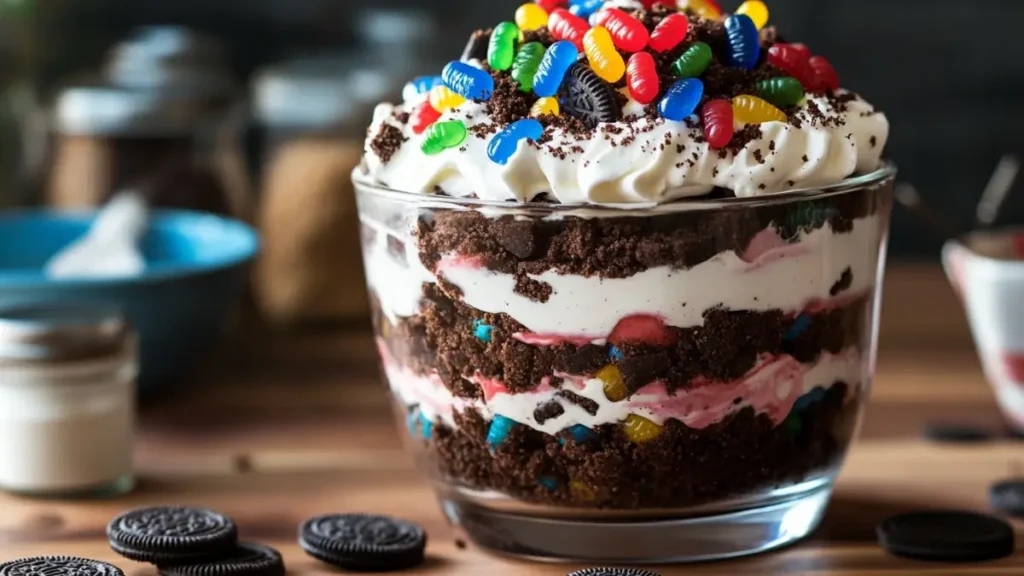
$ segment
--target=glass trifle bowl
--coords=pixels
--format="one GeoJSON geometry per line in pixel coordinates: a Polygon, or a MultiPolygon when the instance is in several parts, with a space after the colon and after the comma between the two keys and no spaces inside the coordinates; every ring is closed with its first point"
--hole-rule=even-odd
{"type": "Polygon", "coordinates": [[[444,512],[480,546],[498,552],[539,558],[632,563],[658,563],[734,557],[778,547],[805,537],[819,524],[866,402],[874,367],[880,295],[895,168],[884,163],[878,170],[831,185],[745,198],[694,199],[636,208],[532,202],[519,203],[407,193],[380,185],[358,170],[354,174],[377,346],[408,445],[432,480],[444,512]]]}

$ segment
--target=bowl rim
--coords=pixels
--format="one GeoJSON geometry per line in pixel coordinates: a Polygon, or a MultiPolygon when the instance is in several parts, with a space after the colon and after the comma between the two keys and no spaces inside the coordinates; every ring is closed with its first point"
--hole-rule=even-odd
{"type": "MultiPolygon", "coordinates": [[[[157,271],[146,269],[139,275],[107,278],[57,279],[48,278],[41,270],[0,270],[0,289],[42,287],[50,289],[84,289],[104,287],[114,288],[158,283],[195,277],[234,268],[250,261],[258,254],[260,246],[259,234],[252,226],[240,220],[209,213],[176,209],[151,209],[150,222],[172,222],[176,220],[187,220],[191,221],[206,220],[213,222],[239,239],[238,249],[227,252],[224,257],[205,262],[186,265],[174,264],[160,267],[157,271]]],[[[22,218],[42,217],[52,220],[73,223],[88,223],[97,213],[98,209],[66,210],[27,207],[0,211],[0,226],[6,221],[22,218]]]]}

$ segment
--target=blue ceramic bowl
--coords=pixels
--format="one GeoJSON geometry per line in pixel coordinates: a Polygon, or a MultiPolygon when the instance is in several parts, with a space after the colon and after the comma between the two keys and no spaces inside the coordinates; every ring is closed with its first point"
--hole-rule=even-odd
{"type": "Polygon", "coordinates": [[[214,345],[239,298],[246,281],[246,265],[258,252],[258,237],[254,230],[240,222],[211,215],[184,211],[154,211],[142,248],[148,267],[141,276],[122,279],[84,280],[52,280],[45,277],[43,267],[50,258],[88,231],[96,213],[71,214],[42,210],[0,212],[0,308],[33,304],[95,301],[120,306],[140,335],[141,359],[140,394],[151,395],[180,380],[214,345]]]}

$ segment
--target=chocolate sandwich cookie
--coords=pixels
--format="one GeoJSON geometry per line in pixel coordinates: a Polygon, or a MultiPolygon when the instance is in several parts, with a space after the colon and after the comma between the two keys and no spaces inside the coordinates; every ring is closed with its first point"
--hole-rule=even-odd
{"type": "Polygon", "coordinates": [[[930,511],[904,514],[888,518],[876,529],[880,544],[893,555],[924,560],[951,562],[970,562],[1000,559],[1014,552],[1014,532],[1011,526],[1000,518],[970,512],[948,511],[930,511]]]}
{"type": "Polygon", "coordinates": [[[565,77],[559,93],[561,109],[564,113],[572,116],[582,121],[591,129],[596,128],[601,122],[614,122],[620,119],[621,110],[617,103],[611,86],[602,79],[585,63],[577,62],[570,67],[565,77]]]}
{"type": "Polygon", "coordinates": [[[124,572],[116,566],[101,561],[83,558],[64,556],[43,556],[17,559],[0,564],[0,576],[124,576],[124,572]]]}
{"type": "Polygon", "coordinates": [[[238,544],[234,549],[206,562],[176,566],[161,566],[158,571],[165,576],[285,576],[285,567],[281,554],[276,550],[268,546],[256,543],[243,542],[238,544]]]}
{"type": "Polygon", "coordinates": [[[299,542],[305,552],[317,559],[344,569],[381,571],[406,569],[418,565],[423,561],[427,537],[425,531],[415,524],[382,516],[358,514],[320,515],[308,520],[300,527],[299,542]]]}
{"type": "Polygon", "coordinates": [[[488,51],[490,36],[490,31],[484,30],[476,30],[470,36],[461,56],[460,60],[464,62],[474,59],[483,61],[487,60],[488,51]]]}
{"type": "Polygon", "coordinates": [[[193,563],[218,556],[231,551],[237,544],[237,529],[235,523],[225,515],[206,509],[182,507],[153,507],[132,510],[115,517],[107,527],[107,534],[111,548],[120,555],[133,560],[167,566],[193,563]]]}
{"type": "Polygon", "coordinates": [[[637,568],[587,568],[575,571],[567,576],[660,576],[658,573],[647,570],[641,570],[637,568]]]}

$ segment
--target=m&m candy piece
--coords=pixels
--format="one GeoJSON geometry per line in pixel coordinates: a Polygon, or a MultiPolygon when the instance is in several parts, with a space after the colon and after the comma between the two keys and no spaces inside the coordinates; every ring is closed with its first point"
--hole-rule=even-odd
{"type": "Polygon", "coordinates": [[[416,107],[410,120],[410,124],[413,130],[414,134],[421,134],[443,116],[441,112],[437,110],[428,101],[422,103],[416,107]]]}
{"type": "Polygon", "coordinates": [[[623,423],[623,429],[628,439],[633,442],[638,443],[642,443],[654,440],[663,433],[663,427],[644,417],[634,414],[630,414],[623,423]]]}
{"type": "Polygon", "coordinates": [[[603,383],[603,389],[606,396],[611,402],[618,402],[626,399],[629,395],[629,391],[619,370],[615,365],[607,365],[596,373],[595,377],[603,383]]]}
{"type": "Polygon", "coordinates": [[[534,86],[534,79],[541,61],[544,56],[545,48],[540,42],[530,42],[521,47],[515,57],[512,66],[511,76],[519,85],[519,89],[524,92],[529,92],[533,90],[534,86]]]}
{"type": "Polygon", "coordinates": [[[559,8],[568,8],[569,4],[568,0],[535,0],[535,4],[544,10],[548,14],[559,8]]]}
{"type": "Polygon", "coordinates": [[[502,22],[496,26],[491,34],[488,51],[488,64],[492,69],[501,71],[508,70],[512,65],[515,55],[515,45],[519,38],[520,32],[517,26],[510,22],[502,22]]]}
{"type": "Polygon", "coordinates": [[[597,433],[591,429],[581,424],[576,424],[566,430],[574,442],[579,443],[584,443],[593,440],[597,438],[597,433]]]}
{"type": "Polygon", "coordinates": [[[605,27],[609,32],[616,47],[627,52],[639,52],[647,46],[650,36],[644,24],[632,16],[617,8],[609,8],[598,13],[594,25],[605,27]]]}
{"type": "Polygon", "coordinates": [[[809,54],[793,45],[779,43],[772,46],[768,51],[767,62],[800,81],[806,88],[811,89],[815,83],[814,73],[809,64],[809,54]]]}
{"type": "Polygon", "coordinates": [[[604,3],[604,0],[571,0],[569,9],[571,13],[583,19],[587,19],[600,10],[604,3]]]}
{"type": "Polygon", "coordinates": [[[463,122],[459,121],[448,121],[433,123],[426,132],[421,147],[422,151],[428,155],[436,155],[448,149],[460,146],[466,138],[468,132],[463,122]]]}
{"type": "Polygon", "coordinates": [[[720,99],[706,101],[702,111],[702,116],[704,135],[712,149],[721,149],[728,145],[734,135],[734,117],[732,105],[728,100],[720,99]]]}
{"type": "Polygon", "coordinates": [[[626,72],[628,89],[631,97],[641,104],[648,104],[656,99],[660,90],[660,83],[655,61],[652,55],[647,52],[637,52],[630,57],[626,72]]]}
{"type": "Polygon", "coordinates": [[[698,77],[704,73],[712,61],[713,57],[712,50],[709,45],[703,42],[696,42],[681,55],[672,65],[672,71],[675,76],[682,78],[693,78],[698,77]]]}
{"type": "Polygon", "coordinates": [[[526,31],[533,31],[548,25],[548,11],[536,4],[527,3],[520,6],[515,13],[515,22],[519,29],[526,31]]]}
{"type": "Polygon", "coordinates": [[[487,436],[487,441],[492,449],[496,449],[507,440],[509,434],[516,422],[500,414],[494,416],[490,425],[487,436]]]}
{"type": "Polygon", "coordinates": [[[760,35],[752,19],[745,15],[731,15],[724,21],[729,45],[729,61],[734,66],[752,70],[757,64],[760,54],[760,35]]]}
{"type": "Polygon", "coordinates": [[[544,115],[551,115],[556,116],[560,115],[560,106],[557,98],[553,97],[549,97],[545,98],[539,98],[533,105],[530,110],[530,117],[538,117],[544,115]]]}
{"type": "Polygon", "coordinates": [[[448,62],[441,73],[445,86],[455,93],[469,100],[489,100],[494,91],[494,81],[489,73],[464,62],[458,61],[448,62]]]}
{"type": "Polygon", "coordinates": [[[555,43],[548,47],[539,65],[534,78],[534,93],[540,97],[553,97],[558,91],[570,66],[576,62],[579,53],[573,42],[562,40],[555,43]]]}
{"type": "Polygon", "coordinates": [[[625,63],[622,57],[616,49],[609,31],[605,28],[599,26],[589,30],[584,37],[584,45],[586,54],[591,67],[597,75],[607,82],[614,83],[619,81],[625,73],[625,63]]]}
{"type": "Polygon", "coordinates": [[[619,361],[624,359],[625,357],[624,353],[616,346],[612,345],[609,350],[609,358],[614,361],[619,361]]]}
{"type": "Polygon", "coordinates": [[[780,77],[757,82],[757,91],[759,96],[777,106],[793,106],[800,102],[804,95],[804,90],[802,84],[796,78],[788,77],[780,77]]]}
{"type": "Polygon", "coordinates": [[[597,496],[594,490],[584,483],[578,480],[573,480],[569,482],[569,487],[570,493],[573,499],[578,502],[592,502],[596,500],[597,496]]]}
{"type": "Polygon", "coordinates": [[[580,51],[584,50],[583,38],[590,28],[588,22],[564,9],[557,9],[550,14],[548,24],[548,28],[552,38],[559,41],[563,40],[571,42],[580,51]]]}
{"type": "Polygon", "coordinates": [[[493,326],[487,324],[482,320],[478,319],[473,322],[473,332],[475,337],[480,340],[487,343],[492,342],[493,336],[493,326]]]}
{"type": "Polygon", "coordinates": [[[752,95],[740,95],[732,99],[733,114],[736,121],[748,124],[757,124],[776,121],[783,122],[787,121],[787,116],[780,110],[767,101],[752,95]]]}
{"type": "Polygon", "coordinates": [[[682,3],[681,8],[689,10],[702,17],[707,19],[716,20],[721,17],[722,11],[719,5],[713,0],[686,0],[682,3]]]}
{"type": "Polygon", "coordinates": [[[539,476],[538,479],[538,483],[550,491],[556,491],[559,485],[558,481],[555,477],[551,476],[539,476]]]}
{"type": "Polygon", "coordinates": [[[794,322],[784,335],[784,341],[791,341],[795,340],[811,326],[812,320],[809,315],[802,313],[796,317],[794,322]]]}
{"type": "Polygon", "coordinates": [[[682,14],[676,13],[665,17],[650,34],[649,46],[653,50],[660,53],[669,51],[676,47],[685,39],[689,29],[689,21],[687,17],[682,14]]]}
{"type": "Polygon", "coordinates": [[[465,98],[453,92],[444,85],[440,85],[433,88],[430,93],[429,98],[429,102],[433,108],[442,113],[457,107],[466,102],[465,98]]]}
{"type": "Polygon", "coordinates": [[[769,11],[766,5],[760,0],[745,0],[736,11],[736,14],[749,16],[758,30],[762,29],[767,23],[769,19],[769,11]]]}
{"type": "Polygon", "coordinates": [[[681,121],[693,114],[696,110],[703,96],[704,90],[703,82],[696,78],[686,78],[678,81],[671,86],[658,105],[658,109],[661,116],[671,121],[681,121]]]}
{"type": "Polygon", "coordinates": [[[834,68],[828,60],[821,56],[815,56],[808,59],[808,64],[812,71],[816,80],[816,89],[821,90],[834,91],[838,89],[840,85],[838,76],[834,68]]]}
{"type": "Polygon", "coordinates": [[[408,102],[414,100],[419,96],[430,92],[434,87],[442,84],[442,80],[440,76],[420,76],[407,83],[403,88],[403,101],[408,102]]]}
{"type": "Polygon", "coordinates": [[[501,165],[506,165],[511,157],[517,151],[520,140],[531,140],[535,141],[543,135],[544,127],[538,120],[531,118],[515,121],[496,135],[491,141],[488,147],[488,156],[494,162],[501,165]]]}

